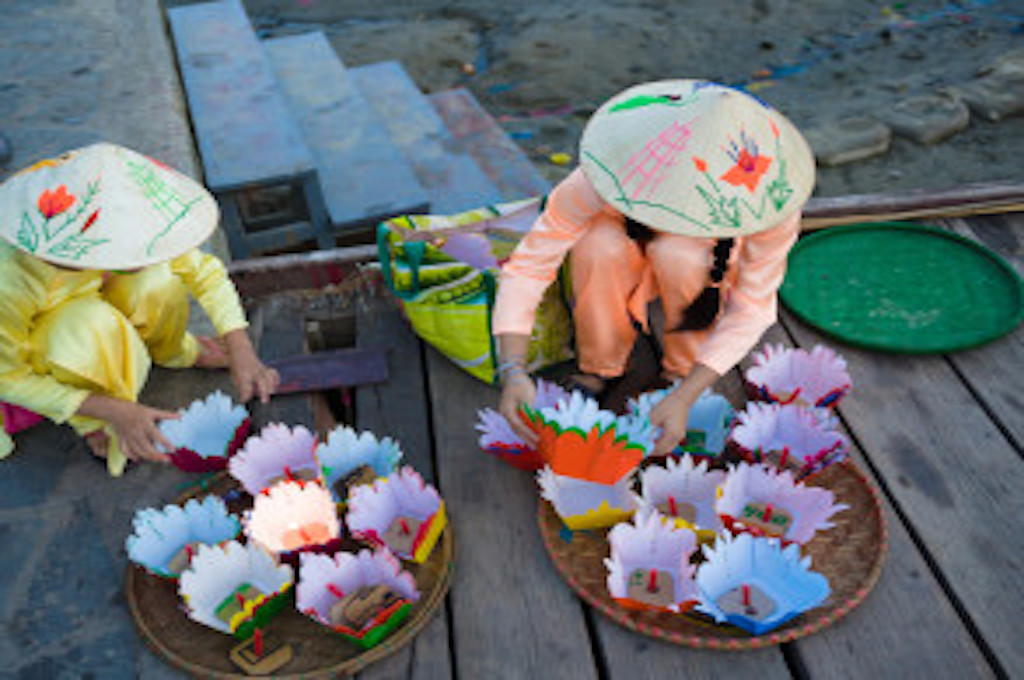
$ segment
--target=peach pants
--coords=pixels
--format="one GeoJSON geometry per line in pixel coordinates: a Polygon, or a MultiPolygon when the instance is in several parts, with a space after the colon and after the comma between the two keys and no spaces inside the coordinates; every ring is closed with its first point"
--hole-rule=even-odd
{"type": "MultiPolygon", "coordinates": [[[[714,242],[711,238],[707,249],[693,247],[694,237],[659,233],[643,249],[627,235],[622,222],[615,220],[599,220],[570,251],[570,260],[574,302],[573,314],[580,370],[607,378],[621,376],[624,372],[639,330],[648,331],[647,305],[659,296],[665,313],[666,329],[674,328],[681,322],[682,312],[707,284],[711,265],[710,254],[714,242]]],[[[663,368],[670,373],[682,376],[690,372],[699,347],[707,335],[707,331],[668,332],[663,339],[663,368]]]]}

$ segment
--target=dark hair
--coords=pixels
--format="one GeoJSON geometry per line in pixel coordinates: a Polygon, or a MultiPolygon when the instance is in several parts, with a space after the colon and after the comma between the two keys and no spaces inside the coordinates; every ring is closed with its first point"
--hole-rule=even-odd
{"type": "Polygon", "coordinates": [[[728,262],[734,242],[733,238],[718,239],[714,248],[714,264],[710,274],[710,283],[704,289],[683,312],[682,321],[672,331],[681,331],[702,330],[707,328],[714,322],[720,311],[721,301],[719,287],[723,280],[728,266],[728,262]]]}

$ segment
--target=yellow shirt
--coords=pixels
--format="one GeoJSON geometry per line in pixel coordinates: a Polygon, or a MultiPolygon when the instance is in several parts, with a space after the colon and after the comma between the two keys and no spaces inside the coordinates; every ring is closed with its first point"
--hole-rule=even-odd
{"type": "MultiPolygon", "coordinates": [[[[32,346],[32,333],[37,316],[84,296],[102,297],[104,272],[97,270],[70,270],[56,267],[21,251],[6,242],[0,242],[0,400],[24,407],[59,423],[65,422],[76,412],[89,393],[62,383],[53,377],[33,370],[31,357],[38,350],[32,346]]],[[[248,326],[237,292],[227,275],[223,263],[214,256],[194,250],[165,264],[152,266],[169,266],[208,315],[218,333],[222,334],[248,326]]],[[[182,313],[188,315],[187,307],[182,313]]]]}

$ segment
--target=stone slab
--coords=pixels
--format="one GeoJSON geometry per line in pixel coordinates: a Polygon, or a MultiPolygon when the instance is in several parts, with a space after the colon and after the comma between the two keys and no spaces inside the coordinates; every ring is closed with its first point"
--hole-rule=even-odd
{"type": "Polygon", "coordinates": [[[970,111],[960,96],[950,92],[922,95],[905,99],[899,102],[888,111],[882,114],[887,124],[892,128],[893,132],[924,145],[934,144],[948,138],[967,127],[970,121],[970,111]]]}
{"type": "Polygon", "coordinates": [[[386,128],[362,94],[322,32],[317,31],[265,41],[263,45],[290,110],[297,120],[303,136],[314,157],[322,190],[331,222],[337,230],[371,225],[395,215],[427,211],[430,201],[406,159],[393,143],[386,128]]]}
{"type": "Polygon", "coordinates": [[[805,131],[805,136],[812,149],[819,164],[827,166],[835,166],[853,162],[885,153],[889,147],[893,131],[879,120],[869,117],[852,117],[837,120],[805,131]]]}

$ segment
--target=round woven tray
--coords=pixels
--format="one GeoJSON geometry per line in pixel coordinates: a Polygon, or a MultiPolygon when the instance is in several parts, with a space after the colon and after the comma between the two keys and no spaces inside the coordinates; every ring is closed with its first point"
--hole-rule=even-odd
{"type": "MultiPolygon", "coordinates": [[[[291,645],[293,652],[292,660],[273,674],[275,678],[307,679],[352,674],[398,650],[415,637],[442,603],[450,585],[454,560],[454,543],[449,525],[427,561],[422,564],[402,563],[414,577],[421,596],[407,620],[380,644],[368,650],[363,650],[298,612],[293,605],[287,607],[267,625],[266,632],[274,641],[291,645]]],[[[141,634],[154,650],[170,663],[193,675],[206,678],[248,678],[229,658],[229,651],[240,643],[232,637],[209,628],[189,619],[182,609],[176,582],[155,576],[130,563],[126,574],[125,589],[130,611],[141,634]]],[[[238,488],[233,479],[221,472],[200,488],[184,493],[176,502],[183,503],[192,497],[213,493],[223,496],[238,488]]],[[[237,501],[229,502],[229,508],[237,513],[246,507],[248,496],[242,493],[237,501]]],[[[347,540],[344,550],[356,550],[363,546],[347,540]]]]}
{"type": "Polygon", "coordinates": [[[791,641],[818,631],[835,622],[863,600],[880,576],[887,547],[887,532],[878,497],[872,485],[852,463],[846,462],[833,466],[815,477],[807,485],[827,487],[835,493],[837,501],[851,506],[836,515],[834,528],[819,533],[803,550],[812,557],[812,568],[828,578],[832,592],[825,604],[793,619],[768,634],[754,636],[734,626],[715,624],[713,619],[693,611],[681,615],[655,612],[641,612],[625,609],[614,602],[607,591],[607,570],[603,561],[610,554],[605,530],[573,532],[570,539],[561,520],[547,501],[541,499],[538,516],[541,533],[548,552],[562,576],[579,596],[616,622],[632,630],[688,647],[735,650],[754,649],[791,641]]]}

